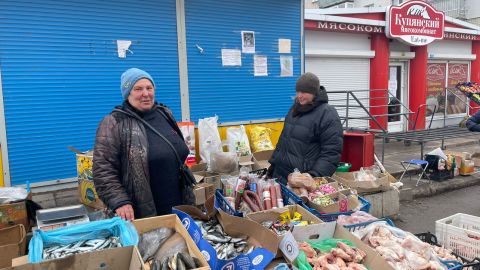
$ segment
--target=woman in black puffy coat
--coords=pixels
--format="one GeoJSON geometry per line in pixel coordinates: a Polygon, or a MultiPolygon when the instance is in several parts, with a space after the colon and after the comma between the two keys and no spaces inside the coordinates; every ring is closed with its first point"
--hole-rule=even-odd
{"type": "Polygon", "coordinates": [[[282,183],[286,184],[288,175],[296,169],[303,173],[309,173],[312,177],[327,176],[331,176],[335,171],[340,160],[342,150],[343,138],[343,129],[336,109],[332,106],[328,104],[328,97],[325,88],[321,86],[318,77],[312,73],[305,73],[296,81],[296,97],[293,105],[285,118],[284,127],[272,157],[269,161],[271,165],[268,172],[269,177],[278,178],[282,183]]]}

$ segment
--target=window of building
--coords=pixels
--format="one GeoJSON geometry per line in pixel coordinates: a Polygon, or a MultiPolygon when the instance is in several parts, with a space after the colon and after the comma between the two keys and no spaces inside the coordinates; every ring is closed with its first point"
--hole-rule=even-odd
{"type": "Polygon", "coordinates": [[[392,0],[392,5],[399,5],[403,3],[404,2],[406,1],[404,0],[392,0]]]}
{"type": "Polygon", "coordinates": [[[427,68],[427,99],[426,97],[427,110],[426,115],[431,116],[434,112],[436,116],[440,116],[460,114],[465,114],[467,111],[467,98],[461,93],[455,89],[455,85],[460,82],[464,82],[469,80],[469,67],[468,63],[462,63],[449,62],[445,63],[428,63],[427,68]]]}

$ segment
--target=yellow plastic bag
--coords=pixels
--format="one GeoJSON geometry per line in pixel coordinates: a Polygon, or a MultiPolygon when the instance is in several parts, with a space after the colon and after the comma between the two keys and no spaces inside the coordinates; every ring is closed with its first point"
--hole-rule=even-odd
{"type": "Polygon", "coordinates": [[[254,152],[270,150],[274,150],[274,147],[270,137],[272,132],[270,128],[260,126],[256,126],[251,129],[250,133],[251,137],[252,147],[254,152]]]}

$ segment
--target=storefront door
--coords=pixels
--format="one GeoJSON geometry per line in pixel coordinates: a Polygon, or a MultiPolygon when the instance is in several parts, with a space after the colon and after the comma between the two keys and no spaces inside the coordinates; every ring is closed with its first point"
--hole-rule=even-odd
{"type": "Polygon", "coordinates": [[[407,100],[406,63],[402,62],[394,62],[389,65],[389,99],[388,114],[389,114],[388,121],[388,132],[397,132],[404,131],[406,121],[405,116],[400,115],[405,112],[405,108],[407,100]]]}

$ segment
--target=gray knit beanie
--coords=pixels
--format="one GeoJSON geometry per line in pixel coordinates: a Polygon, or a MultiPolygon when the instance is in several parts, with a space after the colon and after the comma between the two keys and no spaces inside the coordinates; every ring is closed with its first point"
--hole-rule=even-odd
{"type": "Polygon", "coordinates": [[[296,85],[296,91],[299,92],[309,93],[314,95],[319,91],[320,87],[320,83],[318,78],[315,74],[308,72],[304,74],[297,80],[296,85]]]}

